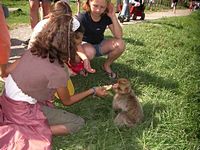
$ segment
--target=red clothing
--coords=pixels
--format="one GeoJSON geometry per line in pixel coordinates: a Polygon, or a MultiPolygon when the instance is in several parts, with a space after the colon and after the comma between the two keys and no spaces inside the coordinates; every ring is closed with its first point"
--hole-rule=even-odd
{"type": "Polygon", "coordinates": [[[10,38],[8,29],[4,15],[3,9],[2,8],[0,4],[0,64],[7,64],[9,58],[10,52],[10,47],[11,43],[10,42],[10,38]]]}
{"type": "Polygon", "coordinates": [[[78,74],[79,73],[83,70],[84,70],[84,65],[83,61],[78,62],[80,63],[72,64],[66,63],[69,68],[74,72],[78,74]]]}

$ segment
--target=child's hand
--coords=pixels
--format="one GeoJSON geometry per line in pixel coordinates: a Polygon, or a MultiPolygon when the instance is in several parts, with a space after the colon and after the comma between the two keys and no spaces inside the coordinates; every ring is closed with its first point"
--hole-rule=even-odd
{"type": "Polygon", "coordinates": [[[95,73],[97,71],[95,69],[91,68],[90,61],[87,59],[86,59],[82,62],[84,62],[84,68],[85,68],[87,72],[91,73],[95,73]]]}
{"type": "Polygon", "coordinates": [[[94,93],[96,96],[103,97],[108,95],[108,93],[105,87],[95,87],[93,88],[95,91],[95,93],[94,93]]]}

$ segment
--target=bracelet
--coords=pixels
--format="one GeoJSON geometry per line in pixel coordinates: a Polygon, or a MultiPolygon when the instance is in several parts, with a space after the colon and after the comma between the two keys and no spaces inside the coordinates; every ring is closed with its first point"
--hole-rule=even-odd
{"type": "Polygon", "coordinates": [[[92,87],[93,91],[93,96],[96,96],[96,91],[95,87],[92,87]]]}

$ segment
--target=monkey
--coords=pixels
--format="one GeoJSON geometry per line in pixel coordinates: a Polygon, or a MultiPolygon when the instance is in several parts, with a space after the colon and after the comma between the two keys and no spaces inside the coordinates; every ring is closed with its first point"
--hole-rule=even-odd
{"type": "Polygon", "coordinates": [[[112,106],[114,111],[117,111],[118,109],[119,113],[116,116],[114,120],[114,124],[119,127],[125,127],[123,126],[130,127],[134,127],[143,120],[144,116],[142,107],[132,88],[131,87],[130,81],[124,78],[119,78],[117,81],[117,83],[113,84],[112,89],[113,89],[115,93],[113,99],[112,106]]]}

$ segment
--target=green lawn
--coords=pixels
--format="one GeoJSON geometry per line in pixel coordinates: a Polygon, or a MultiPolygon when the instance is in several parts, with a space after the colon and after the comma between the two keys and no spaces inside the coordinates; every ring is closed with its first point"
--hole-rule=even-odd
{"type": "MultiPolygon", "coordinates": [[[[85,100],[70,107],[65,107],[58,101],[55,102],[56,106],[81,116],[86,120],[86,124],[84,128],[74,135],[62,136],[54,137],[53,142],[53,150],[196,150],[200,149],[200,123],[200,69],[200,31],[199,27],[200,23],[200,11],[195,11],[190,16],[180,17],[165,18],[153,21],[147,21],[146,22],[123,26],[124,35],[124,39],[127,45],[125,53],[113,64],[114,70],[118,72],[120,77],[128,78],[131,82],[134,89],[142,104],[144,110],[145,118],[144,122],[136,128],[126,129],[128,128],[119,129],[113,125],[113,121],[114,113],[111,107],[112,103],[112,94],[105,98],[101,99],[94,97],[89,97],[85,100]]],[[[91,62],[93,67],[97,70],[97,74],[91,74],[87,77],[78,76],[71,77],[77,92],[95,86],[108,84],[112,82],[102,71],[100,64],[102,64],[105,58],[98,58],[91,62]]],[[[106,36],[111,37],[110,32],[106,32],[106,36]]],[[[7,20],[12,21],[12,16],[7,20]]]]}
{"type": "MultiPolygon", "coordinates": [[[[141,125],[134,129],[119,129],[113,125],[113,117],[114,113],[111,108],[112,100],[112,95],[102,99],[90,97],[83,101],[70,107],[63,107],[60,103],[56,103],[57,106],[81,116],[86,120],[86,125],[81,131],[74,135],[58,137],[54,138],[54,149],[79,150],[147,150],[196,150],[200,148],[199,141],[200,135],[199,128],[200,114],[199,110],[200,86],[200,63],[199,59],[200,53],[200,32],[199,28],[200,20],[200,12],[195,12],[191,15],[186,17],[180,17],[168,18],[131,25],[126,25],[123,27],[124,31],[124,39],[127,43],[127,47],[125,52],[116,62],[112,67],[117,71],[121,77],[127,78],[131,80],[132,86],[142,103],[145,115],[145,120],[141,125]]],[[[92,65],[97,69],[97,74],[91,74],[86,78],[78,76],[72,78],[77,92],[96,85],[103,85],[111,82],[102,71],[100,66],[105,58],[100,58],[92,61],[92,65]]],[[[106,35],[109,37],[111,33],[107,32],[106,35]]]]}
{"type": "MultiPolygon", "coordinates": [[[[2,4],[3,4],[10,8],[18,8],[22,10],[22,11],[11,13],[10,12],[10,16],[7,18],[7,22],[10,28],[12,29],[17,26],[23,24],[28,24],[30,23],[29,8],[29,1],[27,0],[1,0],[2,4]]],[[[76,4],[75,0],[71,0],[70,3],[70,5],[72,9],[74,14],[76,14],[77,10],[76,9],[76,4]]]]}

